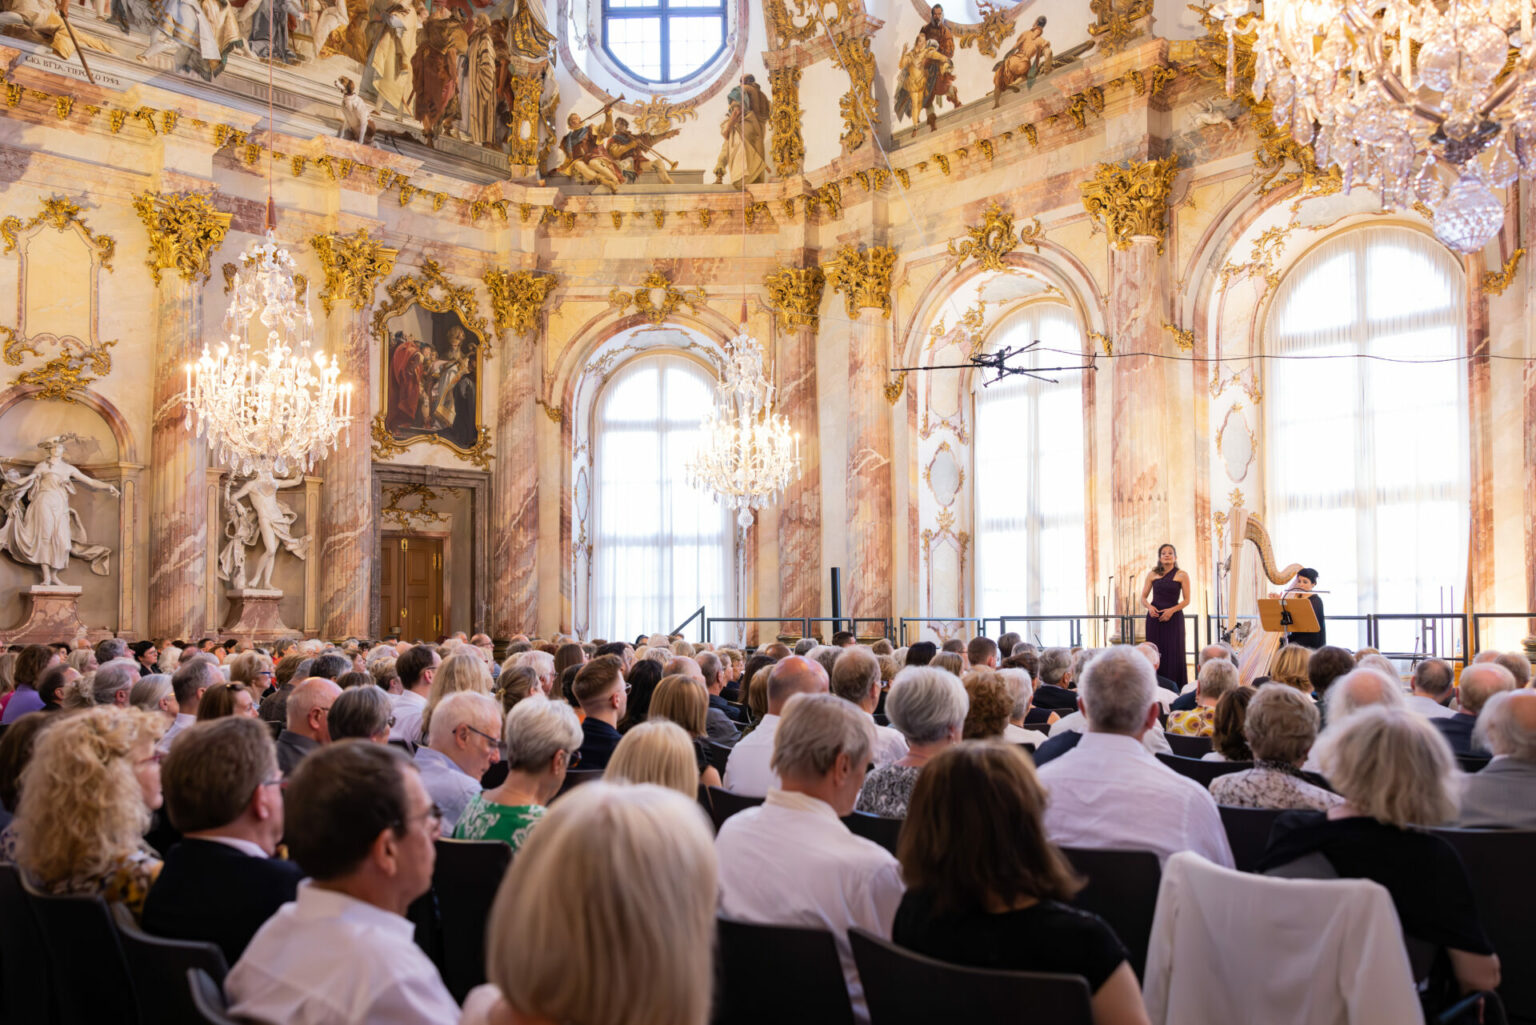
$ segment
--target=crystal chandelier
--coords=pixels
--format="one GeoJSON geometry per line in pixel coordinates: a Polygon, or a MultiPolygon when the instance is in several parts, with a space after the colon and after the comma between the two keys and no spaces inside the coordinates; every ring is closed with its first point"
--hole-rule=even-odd
{"type": "Polygon", "coordinates": [[[296,288],[294,259],[278,245],[270,228],[263,239],[251,241],[240,258],[224,325],[229,339],[210,351],[206,343],[198,361],[187,365],[186,424],[206,440],[215,458],[241,476],[264,470],[279,474],[308,469],[336,444],[336,438],[351,417],[352,385],[340,383],[337,361],[310,347],[313,324],[305,299],[296,288]]]}
{"type": "MultiPolygon", "coordinates": [[[[1257,18],[1253,96],[1270,96],[1275,123],[1303,145],[1314,145],[1319,166],[1338,165],[1346,191],[1362,182],[1378,189],[1386,206],[1401,208],[1420,202],[1432,209],[1437,236],[1461,252],[1477,252],[1500,230],[1504,205],[1494,191],[1536,171],[1536,77],[1532,73],[1532,0],[1267,0],[1257,18]]],[[[1238,18],[1250,10],[1250,0],[1222,0],[1211,9],[1232,37],[1238,18]]]]}
{"type": "Polygon", "coordinates": [[[752,510],[762,508],[777,500],[783,489],[797,476],[799,465],[799,439],[784,416],[772,411],[773,387],[765,373],[760,345],[744,331],[727,343],[725,367],[717,386],[718,399],[701,424],[702,443],[686,467],[690,484],[713,491],[728,508],[738,508],[737,522],[744,532],[752,524],[752,510]]]}

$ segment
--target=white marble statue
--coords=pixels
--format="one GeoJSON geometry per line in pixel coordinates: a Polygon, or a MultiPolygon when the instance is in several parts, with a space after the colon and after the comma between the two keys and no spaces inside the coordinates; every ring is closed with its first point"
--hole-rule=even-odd
{"type": "Polygon", "coordinates": [[[226,484],[225,495],[226,514],[225,531],[228,540],[219,557],[220,576],[236,588],[271,590],[271,580],[279,544],[301,560],[306,558],[310,542],[310,536],[295,537],[290,529],[298,514],[285,508],[277,499],[277,491],[303,483],[302,475],[278,478],[267,467],[258,471],[236,489],[233,479],[226,484]],[[264,551],[248,576],[245,569],[246,548],[259,543],[264,551]]]}
{"type": "Polygon", "coordinates": [[[24,476],[14,470],[6,470],[0,485],[0,551],[6,551],[17,561],[41,569],[43,587],[63,586],[60,576],[72,556],[88,562],[94,574],[108,575],[111,548],[88,544],[85,528],[77,512],[68,503],[76,484],[117,497],[121,494],[116,486],[87,476],[63,458],[66,443],[79,438],[71,433],[44,439],[38,446],[48,455],[24,476]]]}

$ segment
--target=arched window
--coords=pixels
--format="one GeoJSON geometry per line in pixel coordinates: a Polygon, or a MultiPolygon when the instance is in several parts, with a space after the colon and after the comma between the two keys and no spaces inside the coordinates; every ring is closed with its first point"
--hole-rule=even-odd
{"type": "Polygon", "coordinates": [[[725,47],[727,19],[726,0],[601,0],[603,49],[628,73],[645,82],[672,84],[685,81],[709,66],[725,47]]]}
{"type": "MultiPolygon", "coordinates": [[[[978,373],[975,395],[975,512],[978,607],[980,616],[1079,614],[1087,611],[1086,572],[1084,421],[1081,372],[1048,374],[1055,382],[1016,375],[984,387],[978,373]]],[[[1058,303],[1031,303],[999,326],[990,341],[990,348],[1021,347],[1039,339],[1041,349],[1023,358],[1032,366],[1061,366],[1083,350],[1081,332],[1071,309],[1058,303]]],[[[1019,630],[1048,644],[1068,643],[1066,624],[1019,625],[1019,630]]]]}
{"type": "Polygon", "coordinates": [[[714,379],[706,368],[688,357],[662,354],[637,357],[619,369],[598,396],[593,423],[596,480],[593,523],[592,631],[595,637],[632,639],[636,634],[670,630],[703,604],[711,615],[732,615],[732,518],[722,506],[687,483],[684,466],[697,446],[702,417],[714,400],[714,379]]]}
{"type": "MultiPolygon", "coordinates": [[[[1462,272],[1456,260],[1429,236],[1401,226],[1371,226],[1348,231],[1323,243],[1299,261],[1279,287],[1265,325],[1265,348],[1266,360],[1266,496],[1275,548],[1282,560],[1299,560],[1319,571],[1327,612],[1341,614],[1458,610],[1466,577],[1469,511],[1467,400],[1462,272]],[[1360,357],[1438,361],[1415,365],[1360,357]]],[[[1339,629],[1329,639],[1352,646],[1365,640],[1339,629]]]]}

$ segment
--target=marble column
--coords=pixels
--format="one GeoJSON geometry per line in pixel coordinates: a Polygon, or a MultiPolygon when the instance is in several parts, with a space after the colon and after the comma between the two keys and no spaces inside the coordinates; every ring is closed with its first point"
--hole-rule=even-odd
{"type": "Polygon", "coordinates": [[[369,636],[372,600],[371,585],[376,544],[369,420],[370,397],[372,393],[371,316],[376,283],[393,270],[397,251],[370,237],[366,227],[351,234],[318,235],[310,241],[325,275],[325,286],[319,296],[327,320],[327,349],[337,357],[342,381],[353,384],[353,419],[342,429],[336,448],[316,469],[323,480],[319,506],[319,623],[321,636],[330,639],[369,636]]]}
{"type": "Polygon", "coordinates": [[[204,329],[202,287],[209,274],[209,257],[228,233],[230,214],[217,212],[201,194],[144,194],[136,198],[135,208],[149,235],[148,265],[158,287],[149,468],[149,635],[197,638],[214,626],[206,596],[207,563],[215,546],[210,536],[205,490],[209,459],[206,445],[186,428],[185,367],[199,356],[204,329]]]}

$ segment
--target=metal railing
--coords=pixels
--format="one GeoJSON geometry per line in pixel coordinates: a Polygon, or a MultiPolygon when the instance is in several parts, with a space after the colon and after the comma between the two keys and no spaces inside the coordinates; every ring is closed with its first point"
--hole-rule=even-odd
{"type": "MultiPolygon", "coordinates": [[[[1481,624],[1482,620],[1497,619],[1522,619],[1536,622],[1536,615],[1527,612],[1517,613],[1475,613],[1470,617],[1471,623],[1471,645],[1470,652],[1474,655],[1483,650],[1481,624]]],[[[1529,625],[1527,631],[1533,630],[1529,625]]]]}
{"type": "MultiPolygon", "coordinates": [[[[833,633],[841,629],[843,624],[847,624],[849,629],[857,635],[859,623],[877,623],[881,625],[881,637],[889,638],[892,631],[892,620],[887,617],[860,617],[842,616],[840,617],[805,617],[806,624],[823,623],[833,623],[833,633]]],[[[809,627],[805,635],[809,637],[810,633],[809,627]]]]}
{"type": "Polygon", "coordinates": [[[899,622],[899,630],[900,646],[907,646],[908,642],[907,637],[908,623],[975,623],[979,624],[978,630],[980,635],[986,636],[986,624],[988,620],[975,617],[900,617],[899,622]]]}
{"type": "MultiPolygon", "coordinates": [[[[705,616],[706,607],[702,605],[696,610],[679,625],[669,633],[674,636],[683,634],[683,629],[696,619],[705,616]]],[[[708,635],[707,618],[704,630],[704,640],[708,642],[708,635]]]]}
{"type": "Polygon", "coordinates": [[[802,627],[802,636],[807,635],[809,631],[808,620],[804,617],[782,616],[771,617],[707,617],[704,622],[704,642],[709,642],[713,625],[719,623],[747,624],[754,623],[800,623],[802,627]]]}
{"type": "Polygon", "coordinates": [[[1407,622],[1418,624],[1417,642],[1413,651],[1381,650],[1387,658],[1414,661],[1427,657],[1440,658],[1453,663],[1466,664],[1469,657],[1469,617],[1463,613],[1430,613],[1377,613],[1370,616],[1374,642],[1371,647],[1383,648],[1381,629],[1383,623],[1407,622]],[[1442,623],[1448,621],[1460,625],[1460,649],[1458,654],[1454,633],[1450,639],[1449,650],[1442,650],[1442,623]]]}

